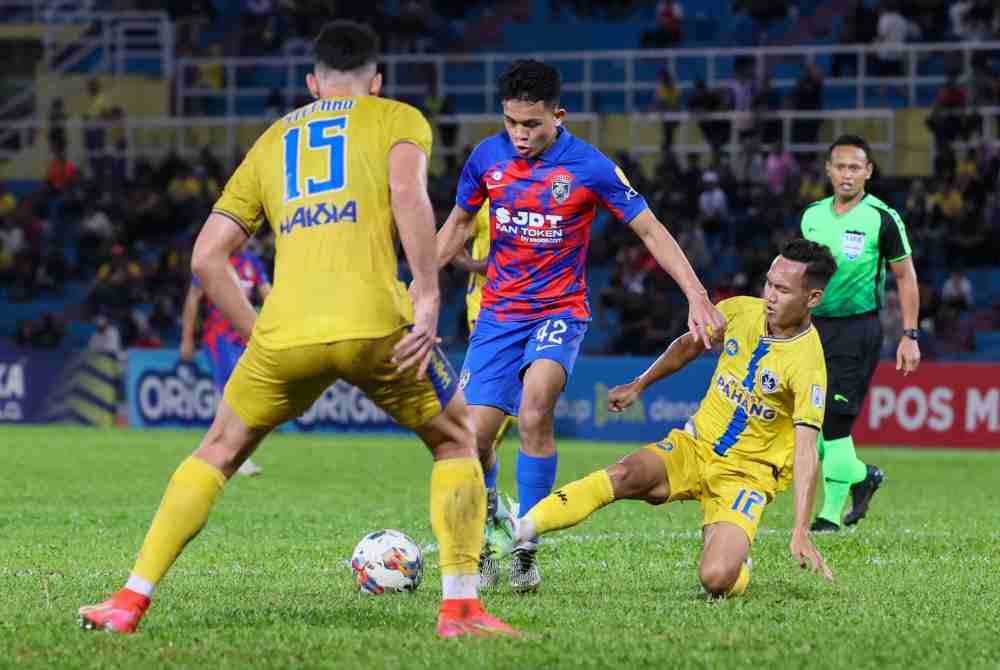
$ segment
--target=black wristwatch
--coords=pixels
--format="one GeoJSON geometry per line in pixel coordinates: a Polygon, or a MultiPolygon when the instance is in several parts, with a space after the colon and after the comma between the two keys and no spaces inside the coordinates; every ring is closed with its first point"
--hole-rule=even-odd
{"type": "Polygon", "coordinates": [[[914,340],[919,340],[920,334],[920,330],[915,328],[913,329],[903,329],[902,334],[904,336],[914,340]]]}

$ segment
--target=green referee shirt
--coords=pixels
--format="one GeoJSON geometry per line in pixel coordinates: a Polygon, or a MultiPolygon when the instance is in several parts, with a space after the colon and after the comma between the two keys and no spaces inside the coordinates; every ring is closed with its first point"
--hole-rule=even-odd
{"type": "Polygon", "coordinates": [[[886,262],[896,262],[904,259],[912,253],[903,222],[897,212],[872,195],[866,193],[857,204],[844,214],[834,212],[834,196],[818,201],[807,207],[801,216],[801,232],[805,238],[828,246],[837,262],[837,270],[828,284],[821,302],[812,312],[816,317],[841,317],[857,315],[878,310],[884,302],[885,276],[886,262]]]}

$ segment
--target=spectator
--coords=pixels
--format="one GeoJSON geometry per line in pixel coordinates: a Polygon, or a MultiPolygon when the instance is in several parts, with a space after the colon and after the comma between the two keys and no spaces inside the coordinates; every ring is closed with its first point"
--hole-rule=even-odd
{"type": "Polygon", "coordinates": [[[952,224],[957,223],[962,212],[964,201],[962,191],[957,187],[957,183],[954,179],[949,181],[941,180],[936,181],[935,189],[928,198],[927,204],[932,214],[939,217],[952,224]]]}
{"type": "Polygon", "coordinates": [[[667,48],[675,46],[682,41],[683,33],[682,24],[684,16],[683,5],[675,0],[659,0],[656,6],[655,17],[656,26],[654,30],[643,32],[640,42],[640,48],[667,48]]]}
{"type": "Polygon", "coordinates": [[[119,320],[123,319],[129,307],[142,299],[143,273],[141,267],[130,258],[125,248],[118,243],[111,247],[111,260],[99,267],[89,298],[92,313],[106,313],[119,320]]]}
{"type": "Polygon", "coordinates": [[[431,66],[425,71],[427,92],[423,100],[422,106],[429,123],[437,129],[441,145],[445,151],[445,169],[447,173],[452,174],[457,173],[458,167],[457,156],[455,152],[455,143],[459,127],[457,123],[439,117],[450,115],[454,113],[454,106],[450,96],[441,92],[439,83],[437,66],[431,66]]]}
{"type": "Polygon", "coordinates": [[[958,269],[954,269],[950,274],[942,286],[940,294],[942,302],[952,306],[961,311],[966,311],[970,309],[974,306],[974,297],[972,284],[968,278],[958,269]]]}
{"type": "MultiPolygon", "coordinates": [[[[688,100],[688,110],[697,117],[703,114],[724,111],[726,104],[724,98],[717,92],[709,90],[704,80],[699,79],[695,81],[692,93],[688,100]]],[[[698,118],[698,124],[706,141],[710,146],[714,157],[718,157],[724,145],[729,142],[730,128],[729,121],[717,119],[706,119],[698,118]]]]}
{"type": "MultiPolygon", "coordinates": [[[[823,88],[824,84],[821,72],[815,64],[809,62],[804,68],[802,76],[798,79],[790,96],[789,107],[794,110],[807,111],[821,110],[823,106],[823,88]]],[[[801,119],[793,121],[791,141],[795,143],[813,144],[817,142],[821,120],[817,119],[801,119]]]]}
{"type": "Polygon", "coordinates": [[[213,115],[222,112],[221,94],[225,85],[225,70],[223,62],[223,50],[221,44],[214,44],[208,49],[207,60],[196,64],[196,77],[195,86],[208,89],[209,94],[195,99],[194,110],[198,113],[205,115],[213,115]]]}
{"type": "Polygon", "coordinates": [[[926,191],[925,181],[918,179],[914,179],[911,183],[910,188],[907,194],[905,205],[905,220],[910,229],[921,229],[928,223],[929,213],[928,195],[926,191]]]}
{"type": "Polygon", "coordinates": [[[98,252],[111,240],[115,233],[113,224],[96,197],[92,197],[87,199],[84,211],[80,223],[79,250],[82,259],[91,259],[97,257],[98,252]]]}
{"type": "Polygon", "coordinates": [[[160,337],[150,325],[148,319],[140,314],[133,314],[132,319],[132,331],[134,334],[130,342],[130,347],[145,349],[158,349],[163,345],[160,337]]]}
{"type": "Polygon", "coordinates": [[[698,208],[701,221],[705,232],[712,236],[724,231],[729,218],[728,197],[719,184],[718,175],[712,171],[706,171],[702,179],[704,187],[698,201],[698,208]]]}
{"type": "Polygon", "coordinates": [[[18,201],[15,195],[8,190],[5,182],[0,180],[0,219],[6,217],[12,213],[18,205],[18,201]]]}
{"type": "Polygon", "coordinates": [[[779,142],[769,149],[766,157],[764,170],[766,183],[772,196],[783,196],[788,185],[798,174],[798,166],[793,157],[779,142]]]}
{"type": "Polygon", "coordinates": [[[899,49],[914,32],[914,28],[900,12],[895,0],[884,0],[877,10],[878,16],[876,42],[880,49],[875,59],[875,72],[878,76],[887,77],[900,77],[904,75],[905,53],[899,49]]]}
{"type": "Polygon", "coordinates": [[[84,115],[84,145],[87,159],[91,165],[102,156],[105,149],[105,141],[106,137],[104,125],[107,119],[111,106],[107,97],[103,91],[100,80],[92,77],[87,84],[87,106],[84,115]]]}
{"type": "Polygon", "coordinates": [[[48,312],[43,315],[39,324],[33,331],[31,337],[31,346],[35,348],[42,348],[53,349],[58,347],[64,337],[64,332],[61,324],[57,322],[53,314],[48,312]]]}
{"type": "Polygon", "coordinates": [[[121,336],[119,330],[116,325],[103,315],[99,315],[93,320],[96,330],[91,336],[88,343],[88,348],[93,351],[118,356],[122,353],[121,336]]]}
{"type": "Polygon", "coordinates": [[[56,147],[61,147],[65,149],[67,145],[67,137],[66,128],[67,116],[65,111],[64,102],[60,96],[52,99],[50,103],[48,122],[49,126],[48,135],[48,139],[50,150],[56,147]]]}
{"type": "MultiPolygon", "coordinates": [[[[864,0],[856,0],[852,9],[845,17],[841,28],[839,41],[841,45],[868,44],[872,43],[876,37],[878,18],[874,11],[868,8],[864,0]]],[[[831,69],[831,77],[838,78],[843,76],[845,70],[856,75],[859,71],[857,54],[848,52],[834,54],[831,69]]]]}
{"type": "MultiPolygon", "coordinates": [[[[660,73],[660,78],[655,94],[653,105],[655,111],[666,113],[675,113],[681,111],[681,92],[675,83],[673,75],[669,68],[661,68],[660,73]]],[[[672,151],[674,132],[679,122],[672,120],[664,120],[662,126],[663,137],[662,142],[662,151],[667,152],[672,151]]]]}
{"type": "Polygon", "coordinates": [[[704,229],[700,223],[693,222],[678,226],[679,232],[677,239],[678,244],[684,251],[689,261],[698,273],[703,273],[709,266],[711,259],[704,229]]]}
{"type": "Polygon", "coordinates": [[[48,185],[55,196],[64,195],[75,182],[78,176],[78,169],[75,163],[67,158],[65,148],[57,146],[52,148],[52,156],[47,171],[48,185]]]}
{"type": "MultiPolygon", "coordinates": [[[[828,180],[822,177],[818,168],[815,163],[807,163],[802,172],[802,178],[799,185],[798,202],[799,207],[804,207],[825,197],[828,180]]],[[[908,224],[911,220],[907,218],[908,224]]]]}

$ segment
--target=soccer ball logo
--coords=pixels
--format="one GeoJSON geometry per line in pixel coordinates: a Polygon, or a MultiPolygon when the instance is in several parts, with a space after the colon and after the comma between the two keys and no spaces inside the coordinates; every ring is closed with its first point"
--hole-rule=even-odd
{"type": "Polygon", "coordinates": [[[400,531],[387,529],[374,532],[367,535],[358,543],[353,552],[351,564],[354,574],[356,588],[363,593],[375,595],[393,591],[400,592],[413,591],[419,586],[423,572],[423,561],[420,549],[414,541],[400,531]]]}

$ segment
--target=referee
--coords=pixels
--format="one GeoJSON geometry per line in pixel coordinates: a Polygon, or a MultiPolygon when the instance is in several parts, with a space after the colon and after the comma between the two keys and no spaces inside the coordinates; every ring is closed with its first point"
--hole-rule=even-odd
{"type": "Polygon", "coordinates": [[[854,525],[865,516],[871,499],[885,478],[881,469],[858,460],[851,434],[852,426],[859,413],[878,362],[882,341],[882,328],[877,314],[884,301],[886,264],[894,274],[900,298],[903,329],[896,356],[896,368],[905,375],[917,369],[920,361],[918,321],[919,296],[917,280],[905,227],[898,213],[864,189],[875,168],[865,139],[846,134],[838,138],[829,149],[826,169],[834,194],[807,207],[801,217],[801,235],[829,247],[839,265],[812,317],[825,352],[828,380],[826,414],[819,448],[824,480],[824,505],[811,527],[812,531],[839,531],[841,524],[854,525]],[[853,499],[850,511],[840,520],[848,491],[853,499]]]}

